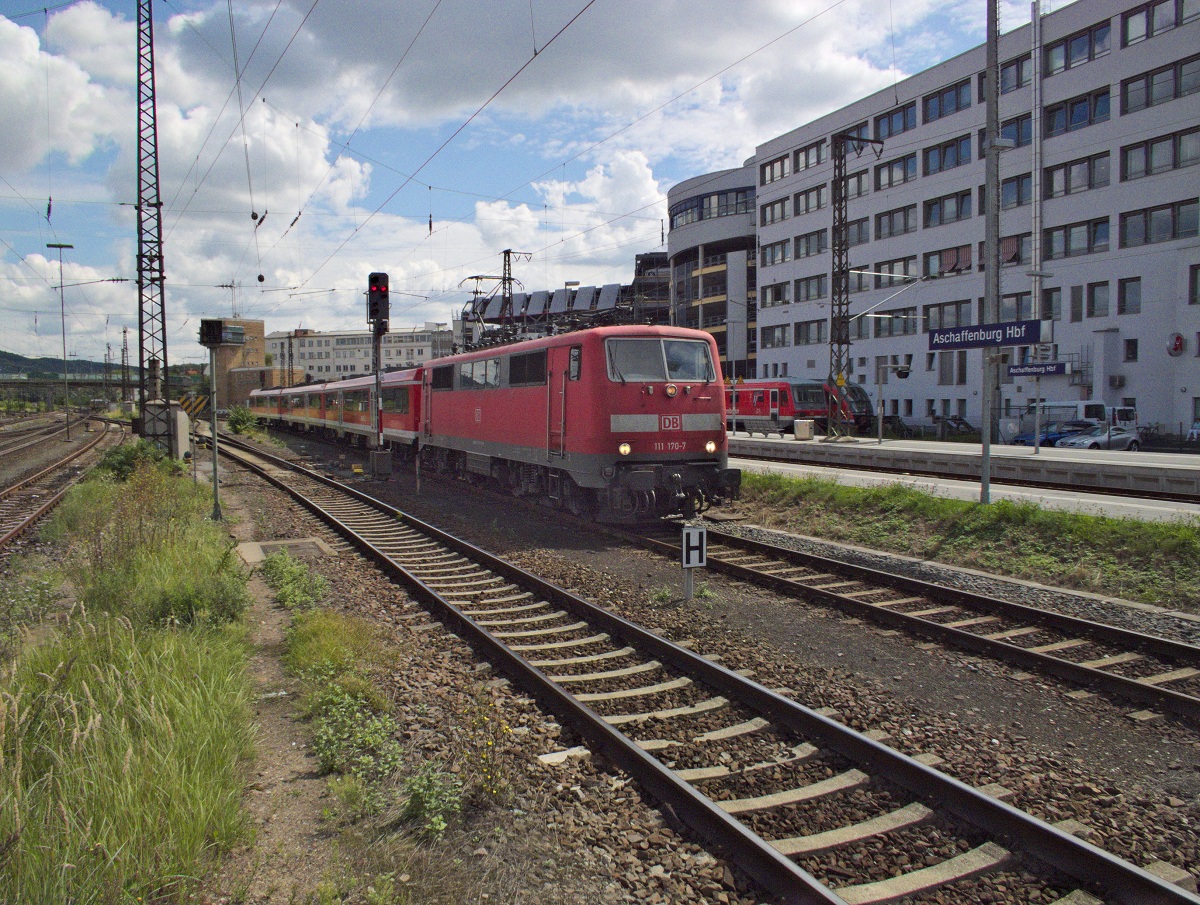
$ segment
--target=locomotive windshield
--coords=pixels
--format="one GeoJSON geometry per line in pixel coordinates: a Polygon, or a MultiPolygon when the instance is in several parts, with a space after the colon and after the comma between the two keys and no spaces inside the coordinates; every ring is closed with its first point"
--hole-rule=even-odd
{"type": "Polygon", "coordinates": [[[615,381],[711,381],[716,378],[708,344],[704,341],[668,339],[630,339],[621,338],[606,340],[609,378],[615,381]]]}

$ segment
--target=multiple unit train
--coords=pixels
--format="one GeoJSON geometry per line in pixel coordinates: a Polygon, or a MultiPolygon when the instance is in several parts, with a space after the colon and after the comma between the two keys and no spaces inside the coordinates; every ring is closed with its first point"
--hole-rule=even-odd
{"type": "MultiPolygon", "coordinates": [[[[741,472],[728,467],[724,395],[714,339],[704,332],[677,328],[623,326],[596,328],[441,358],[418,368],[381,375],[381,425],[384,445],[440,473],[494,481],[518,495],[544,498],[573,512],[606,521],[629,521],[680,513],[688,516],[738,492],[741,472]]],[[[252,412],[265,423],[347,439],[371,447],[379,444],[374,424],[375,376],[252,392],[249,404],[252,412]]]]}
{"type": "MultiPolygon", "coordinates": [[[[790,432],[796,419],[811,419],[816,422],[817,429],[823,432],[826,428],[832,395],[831,387],[820,381],[760,380],[747,381],[726,387],[726,418],[729,430],[742,430],[754,433],[777,433],[790,432]]],[[[847,384],[844,388],[843,419],[852,420],[860,431],[869,431],[873,422],[871,401],[865,390],[856,384],[847,384]]]]}

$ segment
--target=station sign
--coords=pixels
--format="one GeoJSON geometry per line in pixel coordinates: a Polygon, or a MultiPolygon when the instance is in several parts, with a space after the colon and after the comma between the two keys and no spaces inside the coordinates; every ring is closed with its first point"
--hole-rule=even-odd
{"type": "Polygon", "coordinates": [[[1028,320],[962,327],[933,329],[929,331],[929,351],[943,350],[1011,346],[1037,344],[1041,338],[1041,320],[1028,320]]]}
{"type": "Polygon", "coordinates": [[[1034,376],[1039,377],[1044,376],[1065,375],[1071,373],[1070,362],[1063,362],[1038,362],[1007,366],[1007,376],[1014,377],[1034,376]]]}

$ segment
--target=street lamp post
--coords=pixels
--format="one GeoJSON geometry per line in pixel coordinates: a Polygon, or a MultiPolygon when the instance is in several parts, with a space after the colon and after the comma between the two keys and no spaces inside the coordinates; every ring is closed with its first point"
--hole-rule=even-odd
{"type": "Polygon", "coordinates": [[[64,402],[66,442],[70,442],[69,399],[68,367],[65,320],[65,302],[63,272],[63,260],[62,253],[64,249],[73,249],[74,245],[62,243],[48,243],[46,248],[58,250],[60,277],[59,285],[60,295],[60,307],[62,331],[64,394],[64,402]]]}

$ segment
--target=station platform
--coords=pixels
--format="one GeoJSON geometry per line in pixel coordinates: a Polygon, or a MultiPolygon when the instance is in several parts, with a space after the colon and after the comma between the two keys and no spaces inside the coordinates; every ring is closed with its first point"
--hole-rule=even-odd
{"type": "MultiPolygon", "coordinates": [[[[991,481],[1036,484],[1048,487],[1085,489],[1090,491],[1200,500],[1200,456],[1170,453],[1040,448],[995,444],[989,450],[991,481]]],[[[896,471],[942,477],[980,480],[982,451],[979,443],[910,440],[886,440],[881,444],[874,438],[853,438],[798,440],[787,437],[762,437],[739,432],[729,434],[730,457],[763,458],[822,467],[896,471]]]]}

